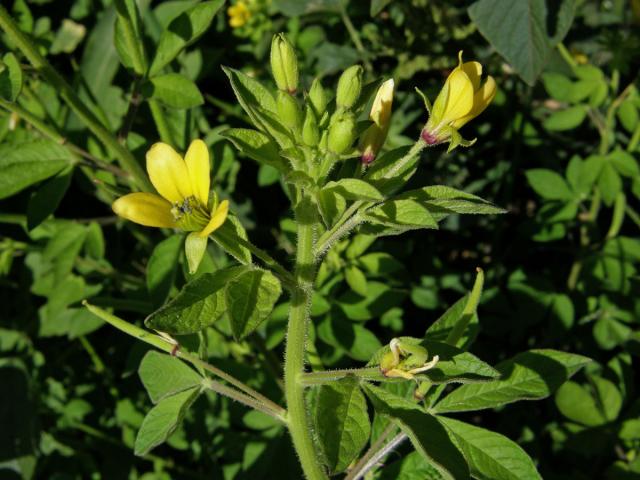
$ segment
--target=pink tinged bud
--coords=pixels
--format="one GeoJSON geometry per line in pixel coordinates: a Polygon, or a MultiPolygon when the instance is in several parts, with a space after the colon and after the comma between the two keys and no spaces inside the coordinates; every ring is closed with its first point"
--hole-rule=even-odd
{"type": "Polygon", "coordinates": [[[375,155],[373,151],[367,150],[362,154],[361,161],[363,165],[370,165],[375,159],[375,155]]]}
{"type": "Polygon", "coordinates": [[[425,129],[423,129],[421,133],[421,137],[423,141],[429,145],[434,145],[440,143],[440,140],[437,135],[425,129]]]}

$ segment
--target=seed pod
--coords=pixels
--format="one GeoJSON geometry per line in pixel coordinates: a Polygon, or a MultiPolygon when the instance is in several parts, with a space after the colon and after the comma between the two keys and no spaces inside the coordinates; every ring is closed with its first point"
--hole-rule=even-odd
{"type": "Polygon", "coordinates": [[[279,90],[286,91],[290,93],[295,93],[298,85],[298,68],[296,55],[293,47],[283,34],[274,35],[272,41],[270,58],[273,77],[279,90]]]}
{"type": "Polygon", "coordinates": [[[359,65],[354,65],[343,72],[338,82],[336,101],[337,107],[348,109],[354,105],[360,96],[362,85],[363,68],[359,65]]]}

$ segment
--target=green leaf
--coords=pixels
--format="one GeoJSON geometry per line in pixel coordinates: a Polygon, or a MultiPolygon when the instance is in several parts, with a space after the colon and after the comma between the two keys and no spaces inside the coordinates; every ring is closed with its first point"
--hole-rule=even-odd
{"type": "Polygon", "coordinates": [[[238,219],[234,215],[229,215],[223,225],[213,232],[211,238],[227,253],[243,264],[250,264],[252,260],[252,256],[250,251],[239,243],[237,239],[247,240],[248,238],[246,231],[238,219]]]}
{"type": "Polygon", "coordinates": [[[231,267],[211,273],[205,273],[184,286],[178,295],[164,306],[149,316],[145,321],[146,326],[153,329],[175,335],[181,335],[199,332],[216,321],[225,312],[224,290],[229,282],[247,269],[242,267],[231,267]]]}
{"type": "Polygon", "coordinates": [[[498,433],[478,427],[454,419],[438,416],[438,420],[450,431],[454,441],[466,459],[473,478],[481,480],[527,480],[542,479],[531,458],[520,446],[508,438],[498,433]]]}
{"type": "Polygon", "coordinates": [[[187,409],[195,400],[199,393],[199,388],[192,388],[168,397],[160,401],[156,406],[151,409],[145,417],[136,437],[134,448],[135,455],[140,456],[144,456],[157,446],[163,443],[174,432],[181,422],[187,409]]]}
{"type": "Polygon", "coordinates": [[[594,375],[590,377],[595,387],[599,400],[602,412],[607,421],[612,422],[617,419],[623,404],[623,399],[620,391],[612,381],[599,376],[594,375]]]}
{"type": "Polygon", "coordinates": [[[553,200],[570,200],[573,196],[571,190],[564,178],[552,170],[546,169],[530,169],[526,171],[527,179],[532,188],[541,196],[546,199],[553,200]]]}
{"type": "Polygon", "coordinates": [[[84,38],[86,34],[86,29],[84,25],[75,22],[69,19],[64,19],[61,26],[57,32],[49,51],[50,54],[64,53],[69,54],[73,52],[84,38]]]}
{"type": "Polygon", "coordinates": [[[335,182],[331,181],[325,185],[324,190],[330,190],[334,191],[345,198],[349,200],[380,201],[384,199],[384,196],[373,186],[366,181],[353,178],[345,178],[335,182]]]}
{"type": "Polygon", "coordinates": [[[345,268],[345,278],[347,282],[351,289],[363,297],[367,297],[367,282],[366,278],[364,274],[360,269],[353,265],[350,265],[345,268]]]}
{"type": "Polygon", "coordinates": [[[146,270],[146,285],[153,304],[157,306],[162,304],[166,299],[170,292],[174,282],[183,242],[183,236],[179,235],[172,235],[156,245],[149,259],[146,270]]]}
{"type": "Polygon", "coordinates": [[[383,195],[391,195],[397,191],[406,184],[416,171],[420,156],[416,156],[409,161],[398,171],[390,178],[384,178],[390,170],[397,168],[397,162],[409,152],[410,146],[403,146],[386,152],[376,159],[365,175],[364,180],[375,186],[383,195]]]}
{"type": "Polygon", "coordinates": [[[67,149],[55,142],[47,140],[37,140],[18,144],[3,143],[0,147],[0,199],[8,197],[31,185],[51,177],[72,164],[72,159],[67,149]]]}
{"type": "Polygon", "coordinates": [[[259,82],[240,71],[227,67],[221,67],[229,79],[233,90],[241,106],[249,116],[256,127],[264,131],[269,131],[262,121],[262,117],[259,113],[257,107],[261,107],[270,112],[276,112],[276,103],[274,98],[270,91],[259,82]]]}
{"type": "Polygon", "coordinates": [[[224,0],[209,1],[201,2],[172,20],[168,27],[163,30],[161,35],[156,53],[149,72],[149,76],[153,77],[164,67],[172,61],[182,50],[196,41],[210,26],[216,13],[224,3],[224,0]]]}
{"type": "Polygon", "coordinates": [[[560,413],[570,420],[588,426],[597,426],[606,423],[606,420],[596,404],[596,400],[584,387],[573,381],[568,381],[559,388],[555,397],[555,402],[560,413]]]}
{"type": "Polygon", "coordinates": [[[417,200],[407,199],[391,199],[365,211],[363,215],[365,221],[369,222],[375,225],[382,225],[397,230],[399,233],[407,230],[424,228],[437,229],[438,225],[426,205],[417,200]]]}
{"type": "Polygon", "coordinates": [[[15,55],[11,51],[2,57],[2,62],[0,62],[0,97],[11,102],[15,102],[19,95],[22,88],[23,78],[21,67],[15,55]]]}
{"type": "Polygon", "coordinates": [[[452,442],[445,428],[440,424],[436,418],[423,410],[413,402],[394,395],[383,389],[369,384],[364,384],[363,388],[378,413],[391,417],[396,421],[402,430],[410,439],[414,447],[428,462],[434,466],[445,479],[464,479],[469,478],[469,472],[465,459],[452,442]]]}
{"type": "Polygon", "coordinates": [[[343,196],[339,195],[332,191],[322,189],[317,194],[317,200],[321,216],[327,228],[332,227],[339,219],[346,209],[346,200],[343,196]]]}
{"type": "Polygon", "coordinates": [[[235,147],[250,158],[256,161],[262,165],[267,165],[275,168],[282,173],[287,173],[290,169],[279,154],[279,147],[273,140],[263,133],[255,130],[238,128],[233,128],[223,131],[220,135],[232,142],[235,147]]]}
{"type": "Polygon", "coordinates": [[[375,477],[379,480],[441,480],[442,478],[438,471],[417,452],[413,451],[392,463],[388,463],[391,459],[385,463],[384,467],[380,472],[380,477],[375,477]]]}
{"type": "Polygon", "coordinates": [[[370,11],[370,15],[371,17],[375,17],[377,15],[393,1],[391,0],[371,0],[370,11]]]}
{"type": "Polygon", "coordinates": [[[598,179],[598,185],[603,201],[607,206],[611,206],[622,189],[622,181],[619,174],[611,163],[607,162],[603,166],[598,179]]]}
{"type": "Polygon", "coordinates": [[[573,84],[569,77],[563,74],[555,72],[546,72],[542,74],[542,79],[546,90],[552,98],[564,102],[569,100],[573,84]]]}
{"type": "Polygon", "coordinates": [[[591,361],[588,357],[547,349],[525,351],[495,367],[502,375],[501,379],[486,383],[463,385],[452,392],[434,406],[434,411],[440,413],[479,410],[489,408],[493,408],[520,400],[533,400],[545,398],[551,394],[582,367],[591,361]]]}
{"type": "Polygon", "coordinates": [[[200,385],[202,381],[202,377],[198,373],[176,357],[153,350],[145,354],[140,364],[138,371],[139,376],[153,403],[156,404],[165,398],[200,385]]]}
{"type": "Polygon", "coordinates": [[[583,122],[586,117],[587,112],[585,107],[581,105],[575,105],[577,106],[570,107],[563,110],[555,111],[544,120],[543,124],[544,128],[550,131],[565,131],[575,129],[583,122]]]}
{"type": "Polygon", "coordinates": [[[637,161],[634,156],[627,152],[619,148],[608,154],[607,158],[621,175],[632,178],[640,176],[640,168],[637,161]]]}
{"type": "Polygon", "coordinates": [[[477,196],[446,186],[436,185],[408,191],[395,198],[400,199],[410,199],[415,200],[427,208],[436,221],[440,221],[451,213],[466,214],[498,214],[505,213],[506,211],[477,196]]]}
{"type": "Polygon", "coordinates": [[[513,67],[526,83],[533,85],[546,63],[552,50],[565,36],[573,20],[574,10],[574,0],[563,0],[552,10],[548,10],[546,0],[477,0],[467,11],[480,32],[489,42],[513,67]],[[553,32],[547,29],[553,25],[553,32]]]}
{"type": "Polygon", "coordinates": [[[281,288],[280,281],[271,272],[257,269],[246,271],[229,281],[225,292],[225,296],[233,334],[236,339],[242,339],[252,332],[268,317],[281,294],[281,288]]]}
{"type": "Polygon", "coordinates": [[[196,107],[204,103],[204,99],[195,83],[185,76],[177,73],[171,73],[158,76],[152,78],[142,86],[141,90],[144,96],[151,99],[157,100],[170,107],[181,109],[186,109],[196,107]]]}
{"type": "Polygon", "coordinates": [[[27,207],[27,225],[29,230],[32,230],[39,225],[56,210],[69,187],[73,173],[73,168],[68,167],[46,181],[37,189],[29,200],[27,207]]]}
{"type": "Polygon", "coordinates": [[[345,378],[320,387],[316,401],[315,418],[316,431],[322,449],[324,460],[331,474],[344,471],[358,455],[369,439],[371,428],[365,397],[360,389],[358,380],[354,378],[345,378]]]}
{"type": "MultiPolygon", "coordinates": [[[[453,305],[427,329],[425,336],[425,340],[444,342],[448,337],[455,326],[463,316],[469,297],[468,295],[459,300],[453,305]]],[[[477,314],[474,314],[463,332],[455,346],[466,350],[471,344],[477,335],[479,330],[479,323],[477,314]]]]}

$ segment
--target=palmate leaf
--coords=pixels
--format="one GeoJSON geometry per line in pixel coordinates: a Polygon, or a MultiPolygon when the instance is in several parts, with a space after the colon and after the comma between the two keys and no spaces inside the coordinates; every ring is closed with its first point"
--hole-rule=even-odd
{"type": "Polygon", "coordinates": [[[589,358],[579,355],[547,349],[525,351],[495,367],[502,375],[499,380],[481,384],[463,385],[452,392],[436,404],[432,411],[437,413],[471,411],[492,408],[520,400],[533,400],[545,398],[551,394],[561,385],[581,368],[591,361],[589,358]]]}

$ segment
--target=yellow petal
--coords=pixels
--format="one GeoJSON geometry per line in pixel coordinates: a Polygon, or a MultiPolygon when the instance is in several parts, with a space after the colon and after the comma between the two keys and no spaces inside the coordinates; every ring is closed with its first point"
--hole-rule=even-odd
{"type": "Polygon", "coordinates": [[[119,216],[126,219],[145,226],[175,228],[175,223],[171,211],[171,204],[166,200],[156,194],[148,193],[131,193],[117,199],[112,205],[113,211],[119,216]]]}
{"type": "Polygon", "coordinates": [[[388,123],[391,113],[394,89],[394,79],[389,79],[382,84],[379,88],[374,99],[370,113],[370,118],[376,125],[381,126],[384,124],[388,123]]]}
{"type": "Polygon", "coordinates": [[[199,236],[206,237],[221,226],[225,221],[227,217],[229,208],[229,204],[228,200],[223,200],[220,204],[211,218],[209,222],[205,228],[199,233],[199,236]]]}
{"type": "Polygon", "coordinates": [[[193,193],[202,203],[206,207],[208,202],[210,183],[210,169],[209,152],[205,143],[200,139],[192,141],[185,155],[185,161],[187,168],[193,193]]]}
{"type": "Polygon", "coordinates": [[[473,106],[474,89],[470,79],[466,73],[461,69],[455,69],[450,75],[446,82],[448,85],[447,97],[445,103],[444,112],[441,119],[442,123],[447,124],[455,120],[468,114],[473,106]]]}
{"type": "Polygon", "coordinates": [[[458,119],[452,123],[452,126],[457,129],[461,127],[469,121],[477,116],[484,111],[491,102],[495,96],[497,88],[495,80],[492,76],[488,76],[485,82],[481,87],[474,95],[473,106],[470,112],[466,115],[458,119]]]}
{"type": "Polygon", "coordinates": [[[153,185],[160,195],[170,202],[180,202],[189,196],[193,195],[193,191],[186,164],[180,155],[170,146],[160,142],[153,145],[147,153],[146,158],[147,171],[153,185]]]}
{"type": "Polygon", "coordinates": [[[473,86],[474,91],[477,91],[480,87],[482,71],[482,66],[479,62],[475,61],[471,61],[462,64],[460,68],[465,72],[471,81],[473,86]]]}

